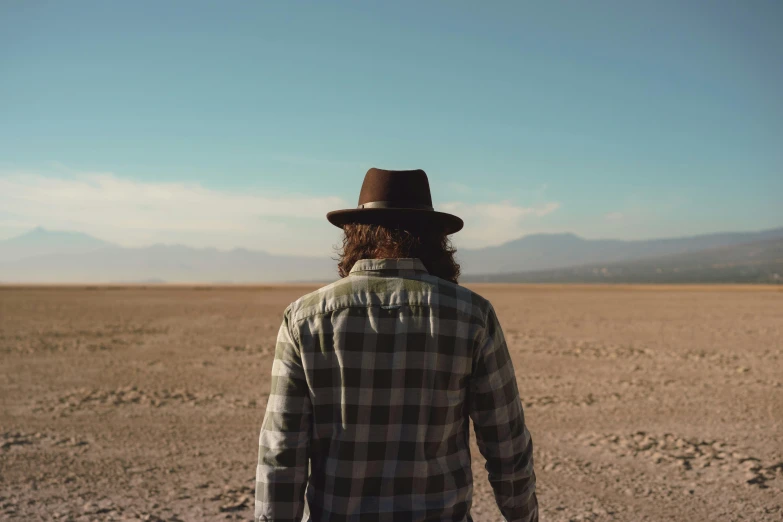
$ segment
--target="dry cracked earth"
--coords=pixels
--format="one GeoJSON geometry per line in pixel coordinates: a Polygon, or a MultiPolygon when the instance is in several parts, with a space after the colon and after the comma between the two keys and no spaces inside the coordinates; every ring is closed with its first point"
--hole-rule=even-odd
{"type": "MultiPolygon", "coordinates": [[[[303,286],[236,287],[151,287],[0,288],[0,518],[7,520],[99,520],[183,521],[251,520],[258,433],[266,404],[275,338],[285,305],[312,288],[303,286]]],[[[769,287],[600,287],[476,285],[472,288],[491,300],[498,311],[514,361],[521,397],[534,443],[541,518],[549,521],[636,520],[712,520],[781,521],[783,510],[783,290],[769,287]]],[[[472,513],[476,522],[501,520],[473,437],[474,500],[472,513]]]]}

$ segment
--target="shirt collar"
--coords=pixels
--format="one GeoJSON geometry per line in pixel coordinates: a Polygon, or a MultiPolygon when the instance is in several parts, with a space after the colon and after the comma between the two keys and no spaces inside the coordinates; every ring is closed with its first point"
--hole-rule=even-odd
{"type": "Polygon", "coordinates": [[[350,271],[350,274],[364,273],[369,272],[384,272],[379,275],[410,275],[416,273],[429,273],[420,259],[416,258],[397,258],[395,259],[363,259],[356,262],[350,271]]]}

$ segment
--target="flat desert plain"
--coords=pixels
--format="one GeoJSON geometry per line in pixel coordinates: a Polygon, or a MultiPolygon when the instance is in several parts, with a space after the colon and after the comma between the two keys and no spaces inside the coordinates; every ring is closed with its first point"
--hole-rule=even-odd
{"type": "MultiPolygon", "coordinates": [[[[315,287],[297,286],[219,287],[0,287],[0,433],[0,518],[12,520],[251,520],[258,435],[268,395],[275,339],[285,305],[315,287]]],[[[783,292],[780,287],[645,287],[473,285],[473,289],[493,301],[504,328],[534,446],[542,521],[588,520],[781,521],[783,512],[783,292]]],[[[477,521],[501,521],[471,428],[474,481],[473,517],[477,521]]]]}

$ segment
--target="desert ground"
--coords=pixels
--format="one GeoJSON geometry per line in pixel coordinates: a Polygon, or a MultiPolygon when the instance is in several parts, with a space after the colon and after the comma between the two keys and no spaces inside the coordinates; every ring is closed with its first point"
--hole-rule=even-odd
{"type": "MultiPolygon", "coordinates": [[[[141,520],[148,521],[251,520],[258,435],[267,399],[275,339],[285,305],[315,286],[239,287],[175,286],[87,287],[0,287],[0,518],[7,520],[141,520]]],[[[781,521],[783,515],[783,287],[671,287],[468,285],[495,304],[514,360],[521,397],[533,442],[542,521],[592,520],[781,521]]],[[[472,434],[474,483],[473,517],[477,522],[501,520],[472,434]]]]}

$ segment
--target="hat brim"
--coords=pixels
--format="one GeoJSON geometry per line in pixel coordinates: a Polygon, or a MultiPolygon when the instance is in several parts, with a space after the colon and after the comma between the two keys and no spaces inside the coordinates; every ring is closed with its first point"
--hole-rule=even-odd
{"type": "Polygon", "coordinates": [[[330,223],[340,228],[349,223],[369,224],[436,229],[438,231],[447,235],[457,232],[463,228],[464,224],[462,219],[452,214],[430,210],[401,208],[356,208],[331,211],[326,216],[330,223]]]}

